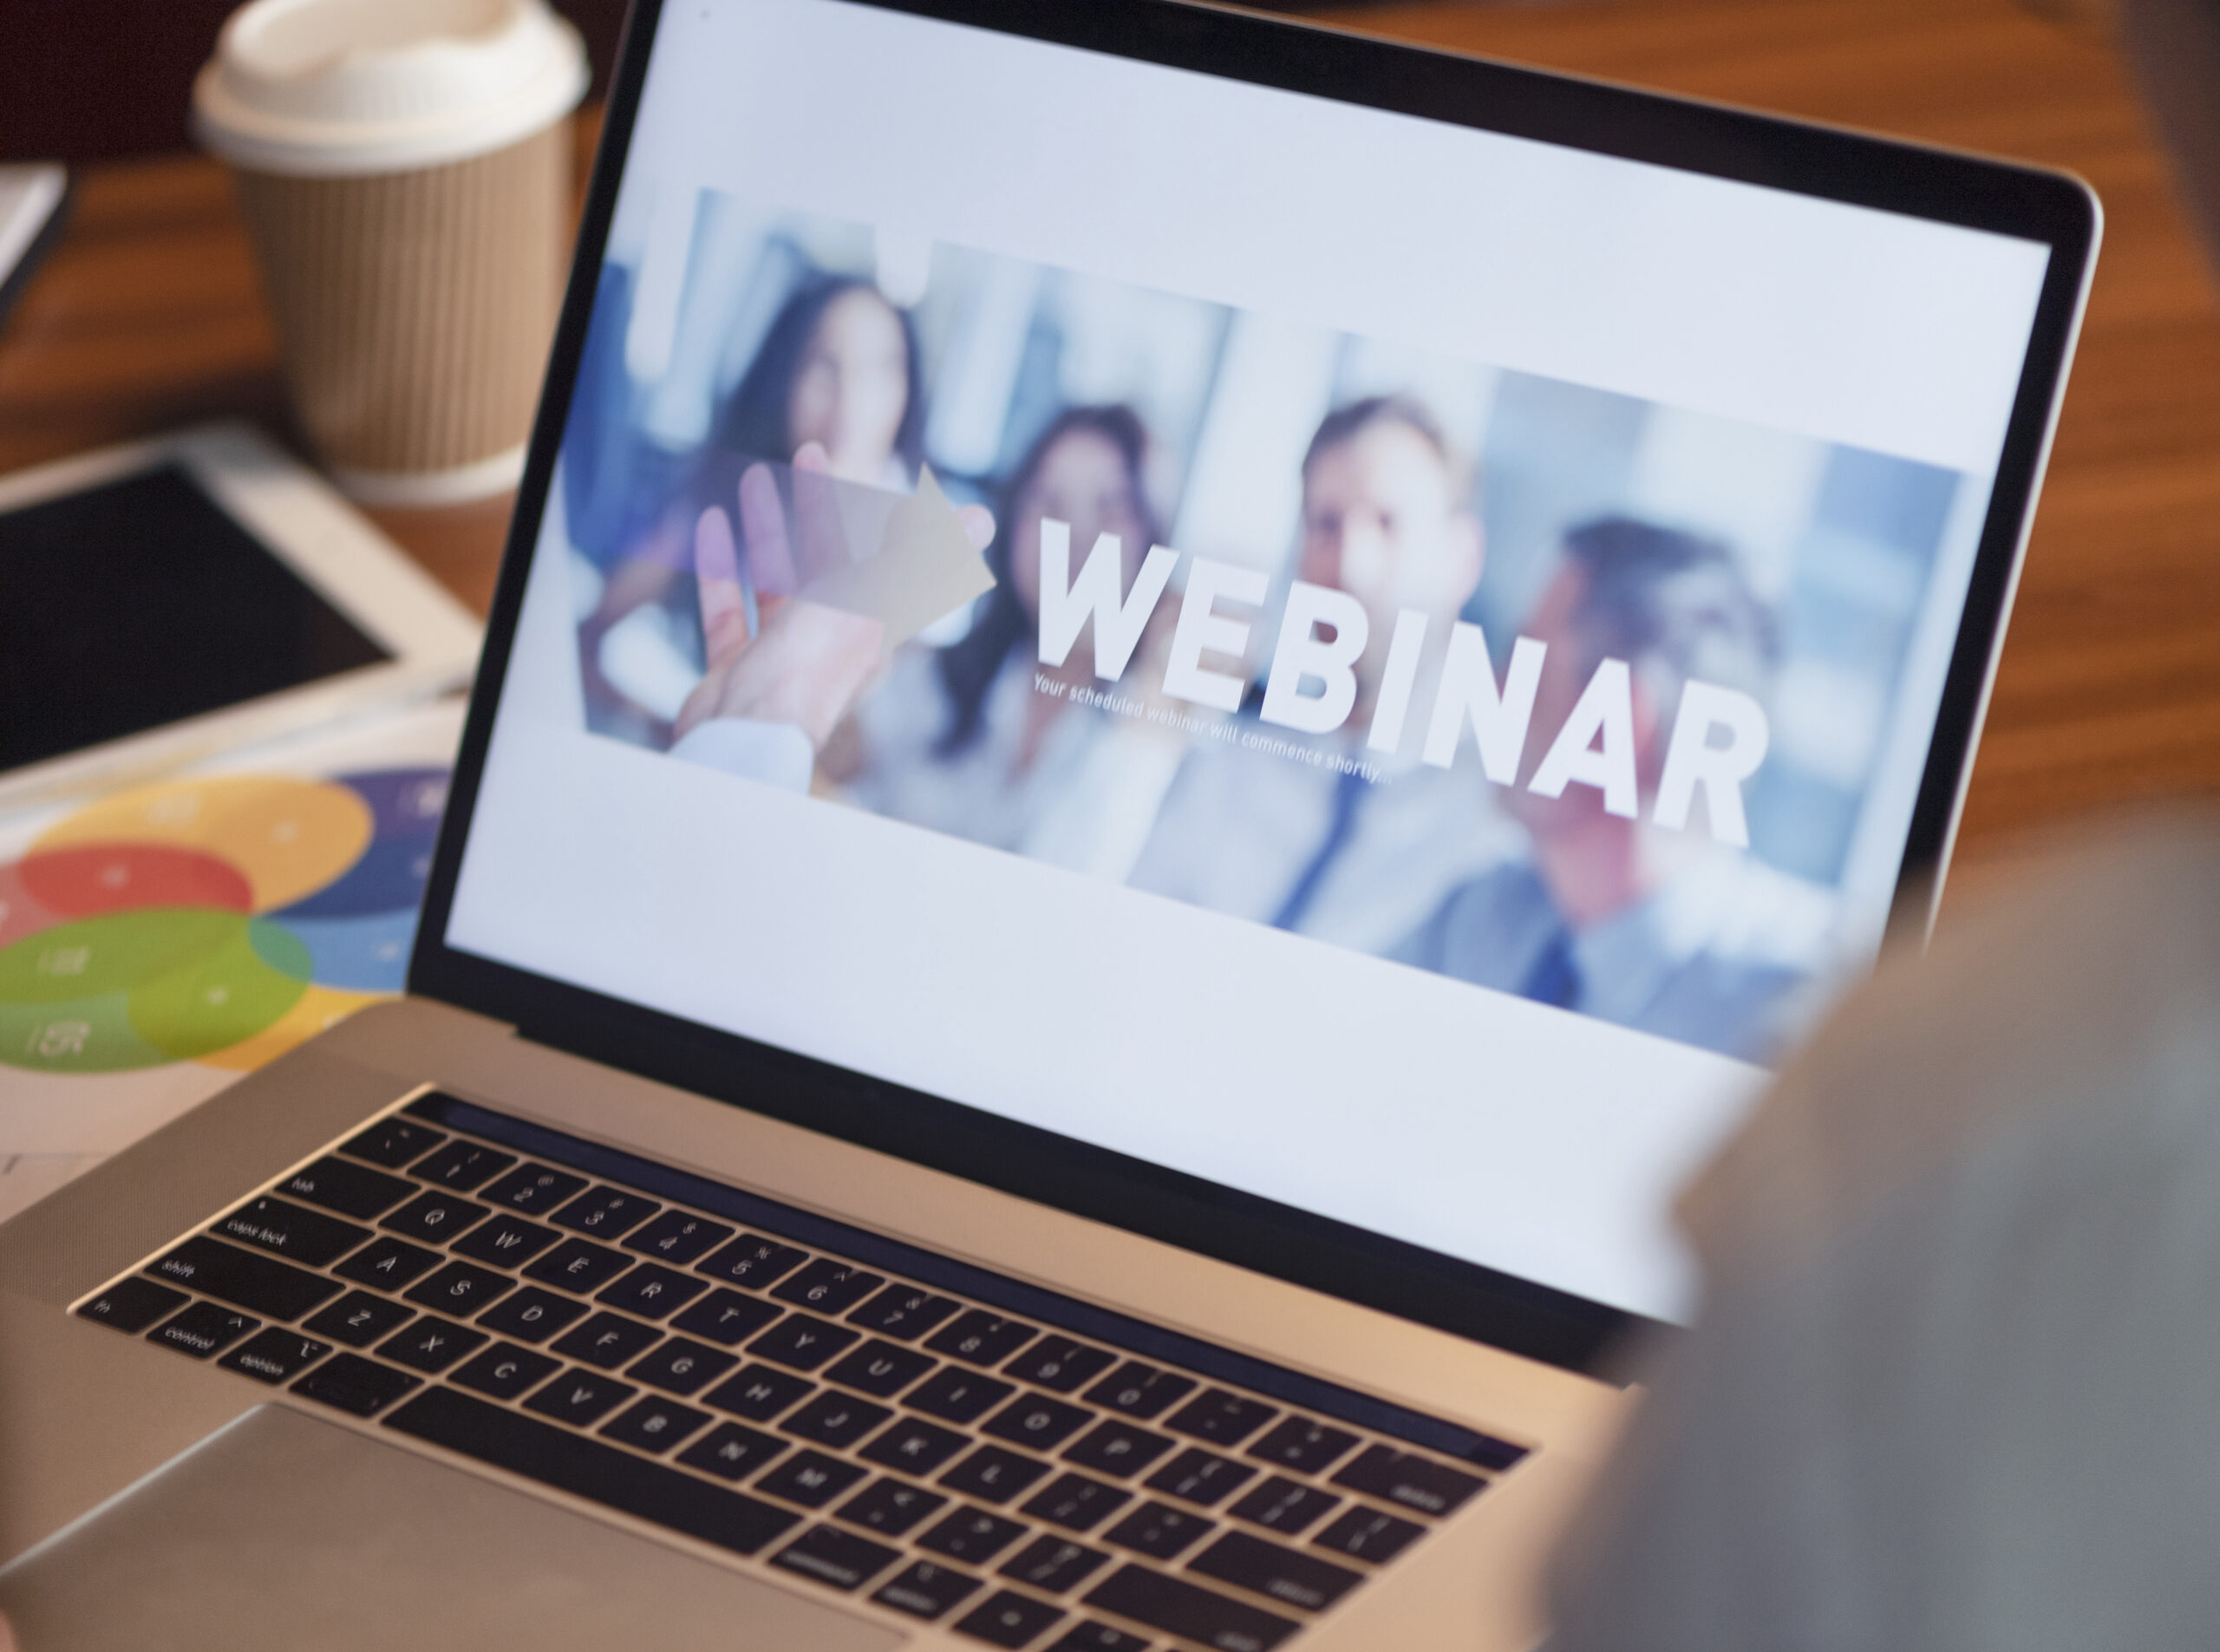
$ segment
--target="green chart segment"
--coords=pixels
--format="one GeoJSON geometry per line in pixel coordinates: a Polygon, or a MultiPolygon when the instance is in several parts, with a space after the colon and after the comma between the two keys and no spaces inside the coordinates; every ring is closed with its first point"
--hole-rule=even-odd
{"type": "Polygon", "coordinates": [[[0,949],[0,1058],[16,1067],[54,1072],[112,1072],[205,1055],[252,1036],[284,1015],[306,992],[313,971],[306,947],[279,926],[260,918],[203,908],[173,908],[109,914],[53,927],[0,949]]]}

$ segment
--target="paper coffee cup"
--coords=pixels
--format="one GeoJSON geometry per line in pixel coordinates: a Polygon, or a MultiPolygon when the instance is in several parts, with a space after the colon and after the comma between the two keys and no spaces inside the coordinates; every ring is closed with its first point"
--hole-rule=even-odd
{"type": "Polygon", "coordinates": [[[231,163],[279,331],[288,382],[306,432],[341,486],[368,504],[431,505],[493,494],[516,483],[561,297],[571,219],[569,116],[586,87],[587,67],[577,33],[539,0],[255,0],[232,16],[194,88],[194,126],[201,142],[231,163]]]}

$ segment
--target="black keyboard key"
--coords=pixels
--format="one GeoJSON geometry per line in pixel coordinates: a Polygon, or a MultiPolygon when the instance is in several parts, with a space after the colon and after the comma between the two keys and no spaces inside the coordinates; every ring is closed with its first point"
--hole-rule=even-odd
{"type": "Polygon", "coordinates": [[[696,1265],[696,1270],[723,1283],[753,1290],[763,1290],[807,1259],[807,1252],[757,1235],[745,1234],[696,1265]]]}
{"type": "Polygon", "coordinates": [[[1314,1544],[1372,1564],[1386,1563],[1425,1531],[1424,1526],[1361,1506],[1350,1508],[1312,1538],[1314,1544]]]}
{"type": "Polygon", "coordinates": [[[864,1447],[859,1454],[870,1461],[915,1475],[926,1476],[972,1443],[967,1436],[914,1418],[901,1417],[864,1447]]]}
{"type": "Polygon", "coordinates": [[[957,1311],[960,1303],[913,1286],[890,1284],[847,1316],[848,1322],[890,1337],[907,1341],[924,1334],[957,1311]]]}
{"type": "Polygon", "coordinates": [[[813,1527],[773,1558],[772,1564],[809,1577],[842,1590],[852,1590],[888,1568],[901,1557],[898,1551],[835,1528],[822,1525],[813,1527]]]}
{"type": "Polygon", "coordinates": [[[633,1259],[618,1250],[572,1237],[525,1267],[526,1277],[581,1294],[590,1293],[606,1284],[633,1264],[633,1259]]]}
{"type": "Polygon", "coordinates": [[[545,1380],[560,1365],[557,1359],[502,1341],[478,1354],[453,1374],[449,1381],[499,1400],[515,1400],[545,1380]]]}
{"type": "Polygon", "coordinates": [[[661,1333],[650,1327],[604,1312],[597,1313],[557,1340],[552,1350],[604,1369],[612,1369],[628,1363],[661,1339],[661,1333]]]}
{"type": "Polygon", "coordinates": [[[386,1426],[692,1537],[742,1554],[753,1555],[796,1525],[798,1516],[766,1503],[453,1390],[434,1388],[393,1413],[386,1426]]]}
{"type": "Polygon", "coordinates": [[[128,1334],[138,1334],[188,1300],[186,1293],[141,1277],[121,1280],[90,1299],[77,1309],[78,1316],[128,1334]]]}
{"type": "Polygon", "coordinates": [[[442,1132],[395,1116],[370,1126],[339,1147],[339,1152],[390,1169],[402,1167],[447,1139],[442,1132]]]}
{"type": "Polygon", "coordinates": [[[706,1402],[728,1413],[758,1421],[768,1421],[816,1389],[814,1383],[767,1366],[752,1363],[703,1397],[706,1402]]]}
{"type": "Polygon", "coordinates": [[[1085,1597],[1086,1603],[1202,1645],[1251,1652],[1269,1652],[1302,1628],[1300,1623],[1231,1599],[1218,1593],[1136,1564],[1127,1564],[1094,1588],[1085,1597]]]}
{"type": "Polygon", "coordinates": [[[516,1282],[503,1274],[465,1262],[452,1262],[404,1293],[404,1299],[420,1307],[460,1316],[473,1316],[513,1290],[516,1282]]]}
{"type": "Polygon", "coordinates": [[[925,1342],[928,1349],[984,1367],[997,1366],[1036,1336],[1037,1328],[1025,1322],[976,1309],[965,1312],[925,1342]]]}
{"type": "Polygon", "coordinates": [[[909,1393],[904,1402],[906,1406],[961,1424],[970,1424],[1016,1392],[1013,1385],[959,1368],[951,1367],[935,1373],[909,1393]]]}
{"type": "Polygon", "coordinates": [[[389,1338],[375,1350],[381,1357],[428,1374],[438,1373],[490,1340],[483,1333],[428,1315],[389,1338]]]}
{"type": "Polygon", "coordinates": [[[1094,1414],[1078,1407],[1039,1394],[1023,1394],[983,1423],[983,1433],[1040,1451],[1049,1451],[1094,1419],[1094,1414]]]}
{"type": "Polygon", "coordinates": [[[788,1450],[787,1442],[735,1423],[722,1423],[682,1453],[678,1460],[684,1465],[735,1481],[748,1477],[788,1450]]]}
{"type": "Polygon", "coordinates": [[[874,1339],[851,1352],[825,1372],[827,1379],[879,1397],[889,1397],[904,1389],[938,1362],[913,1349],[874,1339]]]}
{"type": "Polygon", "coordinates": [[[1084,1396],[1090,1401],[1123,1414],[1145,1420],[1153,1418],[1197,1388],[1193,1380],[1138,1361],[1129,1360],[1084,1396]]]}
{"type": "Polygon", "coordinates": [[[351,1348],[364,1348],[383,1337],[414,1316],[411,1309],[362,1291],[351,1291],[305,1321],[304,1329],[351,1348]]]}
{"type": "Polygon", "coordinates": [[[1300,1474],[1316,1474],[1338,1460],[1359,1442],[1356,1434],[1303,1417],[1289,1416],[1250,1446],[1245,1454],[1300,1474]]]}
{"type": "Polygon", "coordinates": [[[518,1162],[516,1155],[464,1140],[454,1140],[414,1164],[408,1173],[413,1177],[459,1193],[470,1192],[518,1162]]]}
{"type": "Polygon", "coordinates": [[[1001,1590],[955,1623],[957,1632],[995,1646],[1012,1649],[1024,1647],[1060,1622],[1065,1614],[1059,1608],[1011,1590],[1001,1590]]]}
{"type": "Polygon", "coordinates": [[[786,1418],[779,1426],[781,1430],[819,1446],[843,1450],[872,1433],[894,1414],[888,1408],[838,1391],[823,1392],[786,1418]]]}
{"type": "Polygon", "coordinates": [[[1142,1636],[1094,1620],[1085,1620],[1048,1646],[1043,1652],[1146,1652],[1152,1643],[1142,1636]]]}
{"type": "Polygon", "coordinates": [[[1252,1479],[1257,1470],[1199,1448],[1186,1449],[1146,1480],[1147,1486],[1203,1506],[1213,1506],[1252,1479]]]}
{"type": "Polygon", "coordinates": [[[1216,1523],[1207,1517],[1152,1500],[1116,1523],[1103,1534],[1106,1540],[1158,1560],[1171,1560],[1216,1528],[1216,1523]]]}
{"type": "Polygon", "coordinates": [[[1110,1560],[1110,1554],[1064,1538],[1043,1535],[1022,1549],[998,1569],[999,1574],[1049,1594],[1061,1594],[1074,1588],[1110,1560]]]}
{"type": "Polygon", "coordinates": [[[1085,1467],[1117,1477],[1126,1477],[1143,1471],[1176,1445],[1174,1440],[1113,1418],[1104,1420],[1077,1440],[1062,1453],[1066,1459],[1085,1467]]]}
{"type": "Polygon", "coordinates": [[[732,1227],[679,1210],[668,1210],[624,1241],[626,1248],[671,1265],[684,1266],[692,1263],[708,1250],[728,1239],[735,1231],[732,1227]]]}
{"type": "Polygon", "coordinates": [[[1228,1531],[1194,1556],[1188,1564],[1189,1570],[1208,1576],[1306,1611],[1322,1611],[1339,1600],[1348,1590],[1363,1580],[1364,1574],[1239,1531],[1228,1531]]]}
{"type": "Polygon", "coordinates": [[[559,1207],[587,1185],[584,1178],[536,1164],[526,1164],[507,1173],[480,1193],[480,1197],[498,1206],[520,1214],[543,1216],[559,1207]]]}
{"type": "Polygon", "coordinates": [[[1015,1356],[1003,1368],[1004,1374],[1058,1394],[1071,1394],[1109,1368],[1116,1357],[1106,1350],[1053,1335],[1041,1340],[1015,1356]]]}
{"type": "Polygon", "coordinates": [[[218,1236],[291,1258],[310,1267],[325,1267],[371,1237],[369,1229],[285,1200],[263,1195],[221,1219],[212,1230],[218,1236]]]}
{"type": "Polygon", "coordinates": [[[1047,1464],[999,1446],[982,1446],[940,1477],[939,1483],[956,1491],[991,1503],[1002,1504],[1036,1483],[1050,1472],[1047,1464]]]}
{"type": "Polygon", "coordinates": [[[219,1360],[219,1365],[269,1384],[285,1382],[333,1350],[331,1344],[274,1326],[265,1329],[219,1360]]]}
{"type": "Polygon", "coordinates": [[[735,1346],[780,1316],[783,1310],[762,1300],[720,1288],[684,1310],[673,1322],[674,1328],[728,1347],[735,1346]]]}
{"type": "Polygon", "coordinates": [[[421,1384],[421,1378],[374,1362],[360,1355],[342,1352],[310,1368],[307,1374],[292,1383],[291,1391],[357,1416],[371,1416],[421,1384]]]}
{"type": "Polygon", "coordinates": [[[813,1508],[820,1507],[844,1494],[865,1476],[864,1469],[813,1450],[804,1450],[757,1479],[757,1489],[813,1508]]]}
{"type": "Polygon", "coordinates": [[[820,1314],[842,1315],[885,1283],[884,1277],[831,1258],[819,1257],[777,1285],[770,1293],[774,1297],[820,1314]]]}
{"type": "Polygon", "coordinates": [[[689,1395],[738,1363],[735,1357],[708,1346],[681,1337],[669,1340],[636,1361],[625,1374],[670,1394],[689,1395]]]}
{"type": "Polygon", "coordinates": [[[676,1446],[712,1420],[708,1414],[663,1397],[652,1396],[640,1401],[619,1414],[599,1431],[602,1435],[650,1453],[660,1453],[676,1446]]]}
{"type": "Polygon", "coordinates": [[[481,1316],[479,1323],[502,1335],[528,1342],[539,1343],[568,1326],[587,1312],[585,1304],[536,1287],[526,1286],[505,1299],[481,1316]]]}
{"type": "Polygon", "coordinates": [[[526,1408],[575,1427],[585,1427],[637,1392],[632,1386],[591,1371],[570,1368],[553,1378],[525,1401],[526,1408]]]}
{"type": "Polygon", "coordinates": [[[929,1621],[940,1617],[976,1592],[981,1585],[978,1579],[934,1563],[922,1561],[914,1563],[872,1594],[872,1600],[929,1621]]]}
{"type": "Polygon", "coordinates": [[[1485,1480],[1415,1455],[1376,1444],[1364,1451],[1332,1477],[1333,1483],[1434,1518],[1447,1515],[1485,1486],[1485,1480]]]}
{"type": "Polygon", "coordinates": [[[1023,1505],[1023,1512],[1074,1531],[1088,1531],[1133,1499],[1131,1492],[1077,1473],[1063,1473],[1023,1505]]]}
{"type": "Polygon", "coordinates": [[[598,1238],[614,1240],[656,1213],[663,1207],[656,1202],[641,1195],[604,1186],[591,1188],[552,1214],[549,1219],[563,1228],[598,1238]]]}
{"type": "Polygon", "coordinates": [[[802,1313],[793,1313],[748,1344],[750,1352],[800,1370],[813,1370],[859,1340],[856,1332],[802,1313]]]}
{"type": "Polygon", "coordinates": [[[708,1289],[707,1282],[652,1263],[642,1263],[598,1294],[597,1300],[611,1307],[650,1319],[661,1318],[677,1310],[708,1289]]]}
{"type": "Polygon", "coordinates": [[[975,1564],[987,1561],[1027,1533],[1028,1529],[1022,1523],[974,1507],[964,1507],[935,1525],[917,1538],[918,1546],[955,1559],[975,1564]]]}
{"type": "Polygon", "coordinates": [[[399,1291],[443,1260],[438,1253],[395,1238],[384,1237],[375,1240],[336,1267],[333,1272],[351,1282],[388,1291],[399,1291]]]}
{"type": "Polygon", "coordinates": [[[1278,1412],[1276,1407],[1213,1388],[1188,1403],[1165,1420],[1167,1428],[1224,1446],[1231,1446],[1249,1437],[1278,1412]]]}
{"type": "Polygon", "coordinates": [[[280,1185],[278,1192],[348,1217],[366,1220],[377,1217],[417,1191],[408,1181],[335,1157],[326,1157],[297,1172],[280,1185]]]}
{"type": "Polygon", "coordinates": [[[496,1266],[512,1269],[519,1269],[563,1237],[558,1231],[504,1211],[484,1222],[454,1244],[454,1253],[496,1266]]]}
{"type": "Polygon", "coordinates": [[[441,1191],[428,1190],[383,1218],[378,1225],[390,1232],[426,1244],[448,1243],[490,1213],[485,1206],[441,1191]]]}
{"type": "Polygon", "coordinates": [[[1250,1523],[1288,1535],[1298,1534],[1345,1500],[1318,1488],[1275,1476],[1233,1505],[1229,1512],[1250,1523]]]}
{"type": "Polygon", "coordinates": [[[340,1293],[337,1283],[270,1257],[236,1248],[203,1237],[187,1240],[147,1270],[160,1281],[189,1288],[271,1320],[291,1322],[340,1293]]]}
{"type": "Polygon", "coordinates": [[[194,1303],[150,1334],[149,1340],[199,1359],[206,1359],[259,1328],[260,1320],[209,1302],[194,1303]]]}
{"type": "Polygon", "coordinates": [[[873,1482],[836,1512],[836,1518],[890,1537],[898,1537],[930,1515],[947,1505],[949,1499],[923,1488],[884,1477],[873,1482]]]}

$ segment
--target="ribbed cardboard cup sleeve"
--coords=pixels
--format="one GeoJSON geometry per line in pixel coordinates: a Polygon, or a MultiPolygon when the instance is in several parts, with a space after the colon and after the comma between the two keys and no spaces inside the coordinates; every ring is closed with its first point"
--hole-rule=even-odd
{"type": "Polygon", "coordinates": [[[309,435],[328,463],[355,472],[410,475],[454,470],[506,454],[526,441],[559,306],[570,227],[570,139],[567,119],[504,150],[411,172],[352,178],[297,177],[238,170],[235,176],[281,338],[289,385],[309,435]]]}

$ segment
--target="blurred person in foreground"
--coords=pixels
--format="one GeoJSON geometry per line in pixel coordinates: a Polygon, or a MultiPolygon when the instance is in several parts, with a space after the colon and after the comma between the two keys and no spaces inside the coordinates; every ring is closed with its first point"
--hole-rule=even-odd
{"type": "Polygon", "coordinates": [[[1787,1068],[1747,1126],[1683,1196],[1679,1212],[1703,1270],[1700,1316],[1634,1371],[1649,1385],[1628,1433],[1557,1556],[1551,1652],[2167,1652],[2214,1644],[2220,1615],[2220,828],[2190,819],[2143,823],[2059,860],[1967,917],[1950,909],[1928,955],[1891,958],[1787,1068]]]}
{"type": "Polygon", "coordinates": [[[1650,819],[1676,707],[1690,677],[1766,699],[1777,652],[1772,614],[1751,591],[1733,552],[1721,542],[1623,517],[1576,527],[1521,634],[1546,647],[1519,784],[1499,790],[1493,804],[1525,828],[1528,849],[1456,888],[1390,955],[1439,973],[1748,1060],[1763,1060],[1782,1041],[1824,953],[1833,910],[1824,892],[1714,839],[1694,815],[1678,831],[1650,819]],[[1623,660],[1630,671],[1633,760],[1640,801],[1633,818],[1609,811],[1602,788],[1576,781],[1551,798],[1529,789],[1551,732],[1564,726],[1599,663],[1623,660]]]}
{"type": "MultiPolygon", "coordinates": [[[[1302,511],[1296,578],[1353,596],[1366,612],[1368,643],[1355,666],[1356,702],[1338,732],[1309,742],[1384,770],[1377,782],[1219,741],[1198,741],[1187,752],[1130,880],[1133,886],[1377,954],[1430,912],[1450,888],[1505,852],[1501,834],[1487,830],[1486,787],[1469,763],[1446,771],[1421,765],[1414,735],[1394,754],[1368,752],[1365,744],[1399,611],[1423,612],[1434,653],[1481,578],[1484,548],[1480,524],[1472,507],[1472,478],[1430,410],[1414,396],[1400,395],[1363,398],[1330,412],[1316,430],[1301,466],[1302,511]]],[[[1412,702],[1430,703],[1433,685],[1423,670],[1412,702]]]]}

